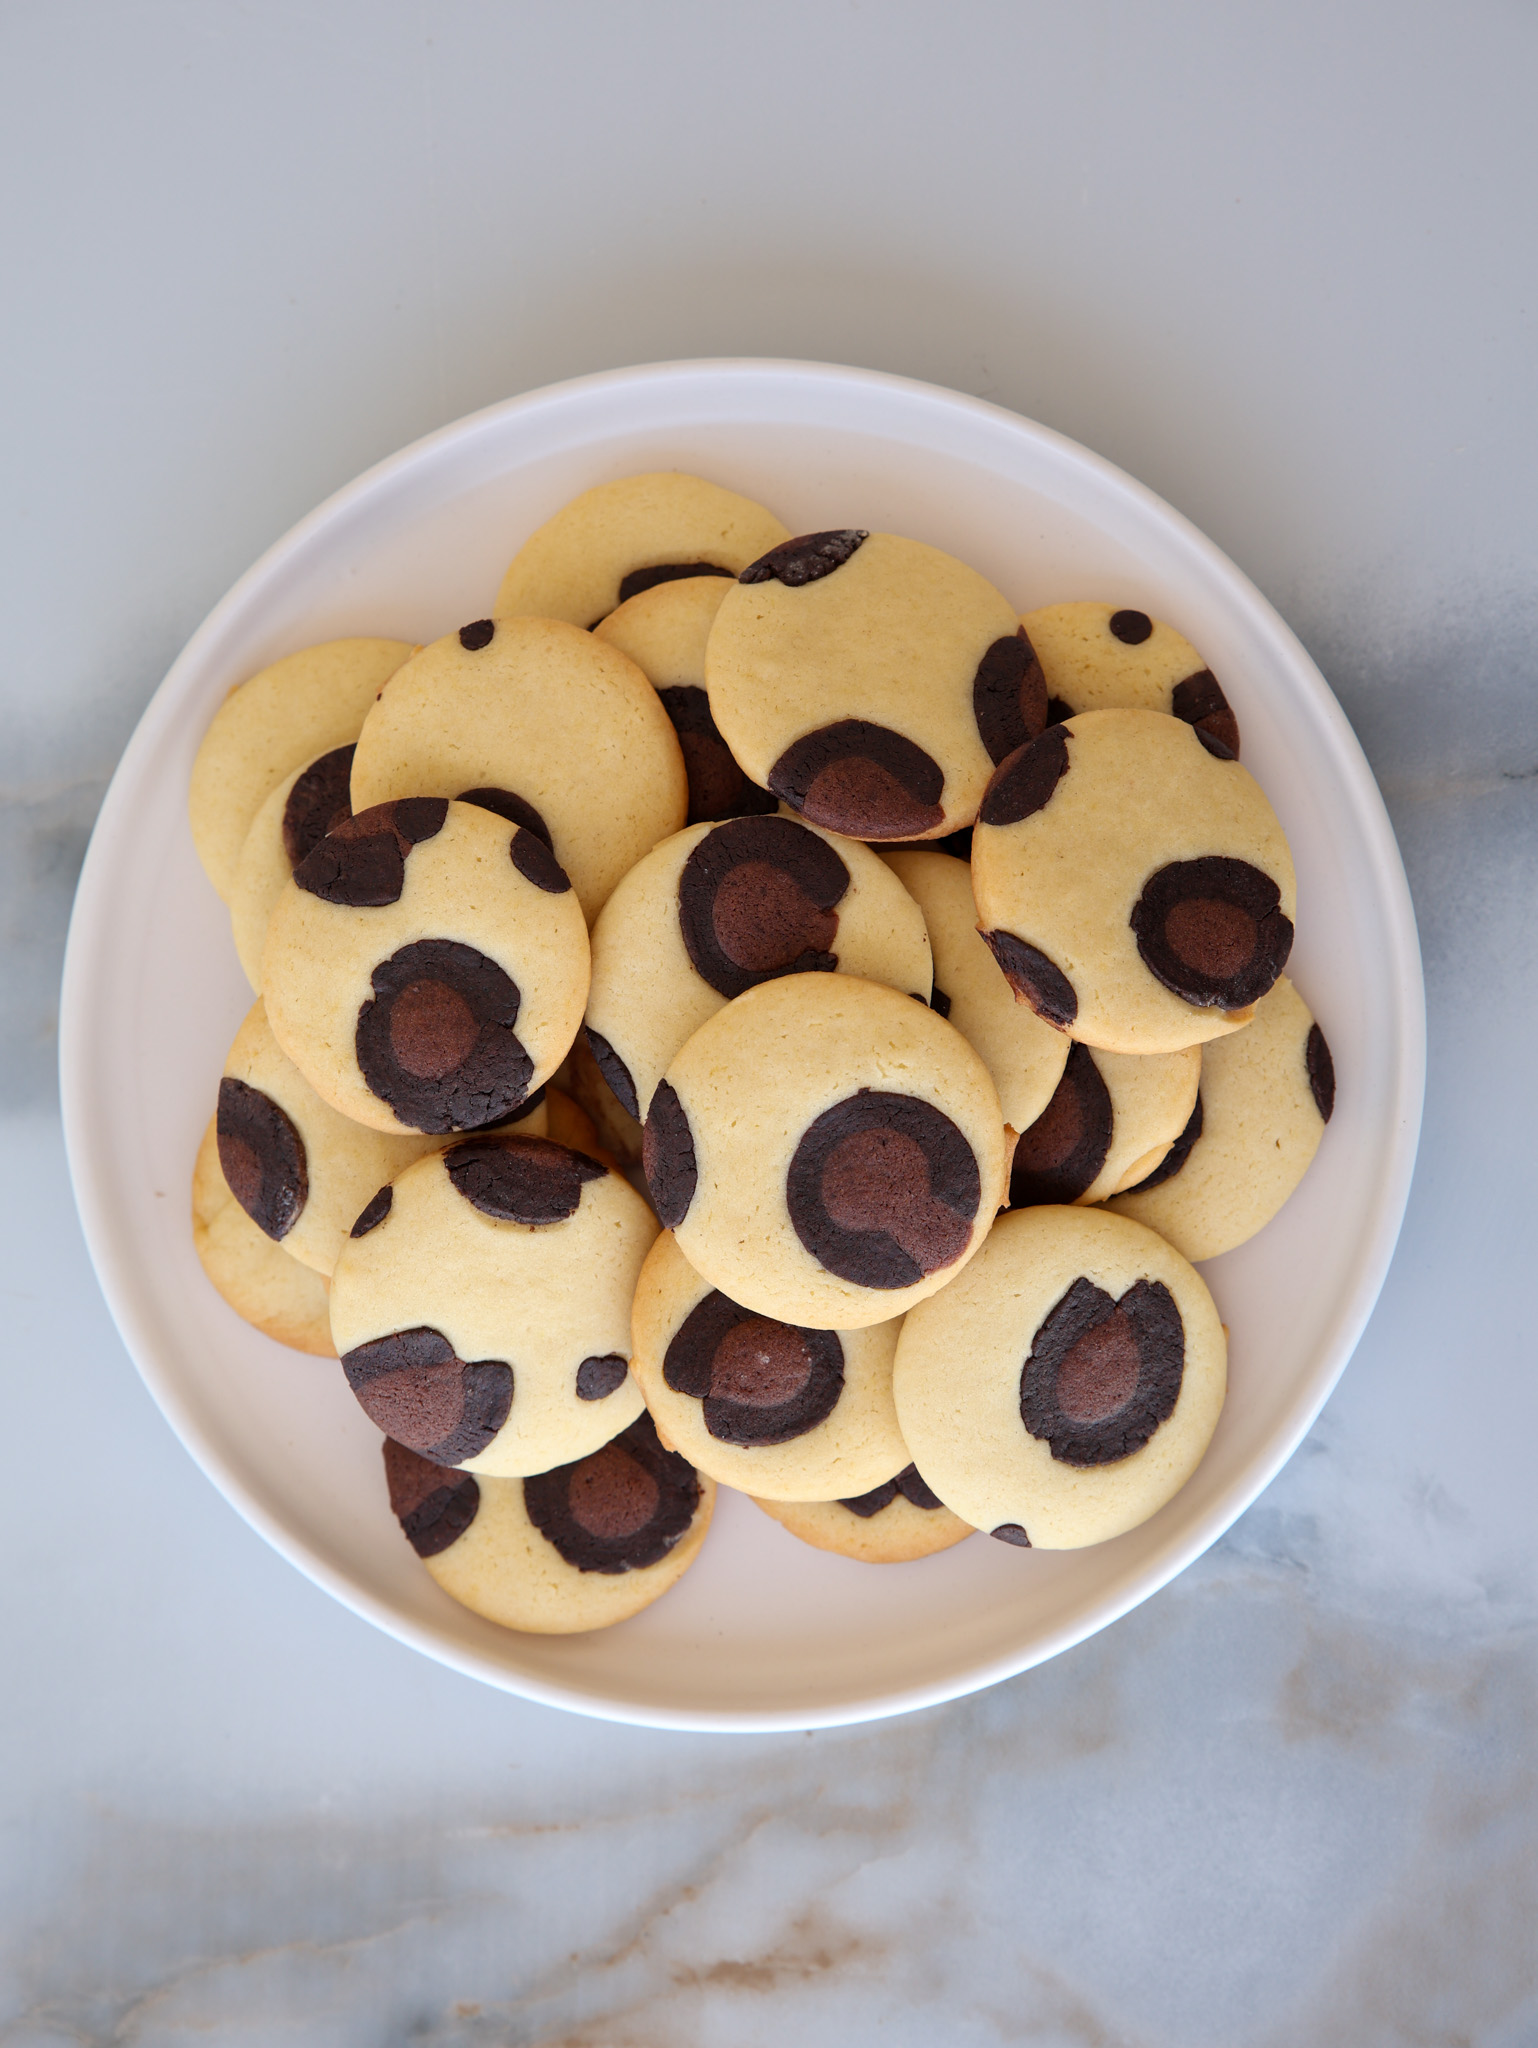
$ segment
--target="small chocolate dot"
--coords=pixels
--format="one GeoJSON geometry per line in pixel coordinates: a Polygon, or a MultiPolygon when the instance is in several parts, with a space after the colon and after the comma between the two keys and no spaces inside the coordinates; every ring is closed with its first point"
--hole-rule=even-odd
{"type": "Polygon", "coordinates": [[[1002,1523],[989,1532],[992,1537],[1015,1547],[1024,1548],[1032,1547],[1029,1537],[1023,1527],[1017,1523],[1002,1523]]]}
{"type": "Polygon", "coordinates": [[[479,651],[491,643],[495,632],[494,622],[490,619],[482,619],[463,626],[458,635],[461,646],[467,651],[479,651]]]}
{"type": "Polygon", "coordinates": [[[576,1389],[578,1398],[587,1403],[607,1398],[623,1385],[628,1375],[628,1361],[617,1354],[606,1354],[586,1357],[577,1368],[576,1389]]]}
{"type": "Polygon", "coordinates": [[[1140,645],[1150,637],[1153,631],[1153,622],[1147,614],[1139,610],[1123,609],[1112,614],[1109,620],[1109,630],[1118,641],[1128,645],[1140,645]]]}

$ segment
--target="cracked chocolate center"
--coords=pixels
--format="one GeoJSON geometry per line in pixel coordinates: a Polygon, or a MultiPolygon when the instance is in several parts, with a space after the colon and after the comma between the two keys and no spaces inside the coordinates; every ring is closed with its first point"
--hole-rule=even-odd
{"type": "Polygon", "coordinates": [[[864,1287],[895,1289],[914,1285],[928,1274],[955,1263],[969,1243],[981,1195],[980,1173],[973,1150],[952,1120],[934,1106],[908,1095],[863,1089],[821,1114],[804,1132],[787,1172],[787,1207],[799,1240],[825,1269],[864,1287]]]}
{"type": "Polygon", "coordinates": [[[217,1144],[222,1171],[233,1198],[269,1238],[280,1242],[297,1221],[308,1198],[307,1154],[303,1141],[289,1116],[270,1096],[228,1075],[220,1081],[216,1123],[217,1144]]]}
{"type": "Polygon", "coordinates": [[[821,1424],[840,1399],[844,1377],[843,1350],[837,1332],[797,1327],[754,1313],[714,1290],[695,1305],[669,1342],[663,1361],[663,1381],[676,1392],[700,1400],[705,1427],[716,1440],[747,1448],[788,1442],[821,1424]]]}
{"type": "Polygon", "coordinates": [[[1222,856],[1208,856],[1165,865],[1148,879],[1129,919],[1144,963],[1165,988],[1194,1006],[1239,1010],[1256,1002],[1270,990],[1286,963],[1293,939],[1293,924],[1279,909],[1280,891],[1273,878],[1247,862],[1222,856]]]}
{"type": "Polygon", "coordinates": [[[1117,1301],[1085,1277],[1078,1278],[1039,1325],[1020,1380],[1020,1415],[1028,1432],[1049,1444],[1053,1460],[1082,1467],[1114,1463],[1140,1450],[1174,1411],[1183,1378],[1184,1330],[1178,1307],[1164,1283],[1138,1280],[1117,1301]]]}
{"type": "Polygon", "coordinates": [[[689,1529],[700,1502],[701,1488],[695,1470],[679,1455],[663,1450],[650,1416],[644,1413],[596,1454],[523,1481],[525,1506],[531,1522],[567,1563],[580,1571],[612,1575],[658,1563],[689,1529]]]}
{"type": "Polygon", "coordinates": [[[370,1089],[407,1125],[431,1133],[478,1129],[507,1117],[527,1097],[534,1065],[513,1029],[522,1003],[519,988],[499,965],[467,944],[430,938],[403,947],[372,971],[374,998],[361,1006],[355,1036],[357,1064],[370,1089]]]}
{"type": "Polygon", "coordinates": [[[513,1400],[514,1376],[512,1366],[503,1360],[461,1361],[442,1332],[424,1325],[365,1342],[341,1357],[348,1383],[366,1413],[386,1435],[442,1466],[457,1465],[485,1450],[505,1424],[513,1400]]]}
{"type": "Polygon", "coordinates": [[[834,970],[838,961],[831,949],[840,922],[833,907],[849,889],[849,871],[837,852],[815,833],[787,818],[759,817],[729,821],[705,836],[691,852],[681,872],[678,889],[680,932],[691,963],[706,983],[730,999],[761,983],[789,973],[834,970]]]}

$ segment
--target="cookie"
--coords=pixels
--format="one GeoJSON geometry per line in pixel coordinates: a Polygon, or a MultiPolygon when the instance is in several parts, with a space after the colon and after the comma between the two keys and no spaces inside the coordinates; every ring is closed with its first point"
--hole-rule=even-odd
{"type": "MultiPolygon", "coordinates": [[[[228,1187],[256,1226],[286,1253],[328,1277],[358,1215],[377,1190],[439,1141],[417,1134],[388,1135],[343,1116],[323,1101],[277,1045],[260,998],[243,1022],[228,1055],[219,1087],[216,1120],[221,1165],[228,1187]]],[[[543,1122],[543,1101],[518,1128],[523,1135],[539,1135],[532,1125],[543,1122]]]]}
{"type": "Polygon", "coordinates": [[[586,1154],[616,1172],[623,1172],[622,1164],[603,1145],[595,1121],[572,1096],[552,1085],[544,1093],[545,1127],[538,1131],[521,1124],[515,1127],[519,1134],[548,1136],[555,1142],[586,1154]]]}
{"type": "Polygon", "coordinates": [[[205,1274],[223,1299],[242,1319],[282,1345],[318,1356],[336,1356],[330,1334],[327,1283],[319,1274],[288,1255],[252,1222],[228,1188],[220,1163],[216,1122],[211,1118],[199,1147],[192,1181],[192,1231],[194,1246],[205,1274]]]}
{"type": "Polygon", "coordinates": [[[624,1179],[585,1155],[544,1139],[494,1136],[469,1139],[415,1162],[361,1212],[332,1276],[331,1329],[350,1384],[364,1409],[383,1431],[434,1461],[506,1478],[540,1472],[594,1452],[636,1418],[643,1400],[628,1370],[631,1306],[636,1280],[658,1227],[645,1202],[624,1179]]]}
{"type": "Polygon", "coordinates": [[[711,1477],[759,1497],[810,1500],[863,1495],[908,1461],[891,1396],[891,1372],[898,1322],[845,1331],[799,1327],[755,1314],[714,1289],[691,1268],[666,1231],[654,1243],[638,1281],[632,1316],[632,1371],[665,1439],[711,1477]]]}
{"type": "Polygon", "coordinates": [[[396,676],[365,722],[352,765],[351,796],[355,811],[405,796],[457,797],[489,809],[541,838],[566,872],[589,921],[622,875],[660,839],[683,826],[687,808],[687,783],[679,741],[656,693],[633,663],[589,634],[555,620],[479,621],[422,649],[396,676]]]}
{"type": "MultiPolygon", "coordinates": [[[[592,1119],[602,1145],[626,1167],[639,1166],[642,1152],[642,1132],[640,1123],[620,1101],[598,1063],[588,1034],[584,1031],[578,1035],[560,1075],[576,1104],[592,1119]]],[[[625,1085],[616,1067],[615,1079],[625,1085]]]]}
{"type": "Polygon", "coordinates": [[[927,1004],[934,976],[923,914],[896,877],[869,847],[819,831],[792,817],[775,815],[694,826],[656,846],[621,882],[592,929],[592,980],[585,1021],[589,1045],[610,1087],[631,1116],[643,1117],[658,1079],[687,1038],[729,1001],[751,988],[786,975],[838,972],[886,984],[927,1004]]]}
{"type": "Polygon", "coordinates": [[[893,1384],[903,1436],[927,1482],[951,1510],[973,1525],[1022,1548],[1067,1549],[1107,1540],[1141,1524],[1176,1493],[1199,1464],[1218,1420],[1226,1387],[1226,1339],[1210,1294],[1191,1266],[1153,1231],[1102,1210],[1043,1206],[1001,1216],[980,1254],[945,1292],[909,1313],[899,1340],[893,1384]]]}
{"type": "Polygon", "coordinates": [[[811,822],[854,838],[895,841],[934,840],[971,824],[994,765],[1042,730],[1046,715],[1046,689],[1009,601],[968,565],[922,542],[851,529],[803,536],[771,551],[745,571],[723,598],[707,645],[706,670],[711,712],[732,754],[749,776],[811,822]]]}
{"type": "Polygon", "coordinates": [[[545,842],[531,831],[474,804],[424,797],[384,804],[357,814],[322,839],[286,883],[271,916],[261,969],[267,1014],[278,1043],[320,1096],[339,1112],[380,1131],[444,1133],[490,1127],[514,1115],[563,1060],[579,1025],[588,983],[588,938],[578,901],[545,842]]]}
{"type": "Polygon", "coordinates": [[[1025,615],[1021,623],[1041,666],[1048,694],[1050,722],[1059,722],[1080,712],[1138,707],[1168,714],[1209,733],[1237,757],[1241,749],[1238,722],[1218,682],[1190,642],[1172,628],[1140,610],[1099,602],[1074,602],[1044,607],[1025,615]]]}
{"type": "Polygon", "coordinates": [[[1245,1242],[1273,1218],[1296,1188],[1317,1150],[1334,1105],[1336,1075],[1325,1035],[1285,975],[1257,1006],[1254,1021],[1243,1031],[1203,1049],[1198,1103],[1176,1147],[1149,1177],[1113,1201],[1117,1212],[1155,1229],[1193,1262],[1212,1258],[1245,1242]]]}
{"type": "Polygon", "coordinates": [[[1093,1204],[1139,1182],[1156,1169],[1187,1126],[1196,1102],[1203,1052],[1196,1046],[1171,1054],[1135,1055],[1109,1053],[1074,1043],[1062,1079],[1042,1115],[1020,1135],[1013,1152],[1009,1205],[1015,1208],[1049,1204],[1093,1204]]]}
{"type": "Polygon", "coordinates": [[[496,1478],[438,1466],[391,1439],[383,1447],[390,1503],[408,1539],[438,1584],[457,1602],[500,1626],[535,1633],[571,1633],[609,1626],[643,1610],[677,1581],[699,1553],[714,1507],[715,1486],[662,1446],[645,1413],[598,1451],[533,1478],[496,1478]]]}
{"type": "Polygon", "coordinates": [[[765,552],[789,538],[786,528],[762,506],[710,482],[679,472],[658,472],[598,484],[566,505],[526,541],[505,573],[494,609],[498,618],[529,614],[590,628],[627,600],[663,582],[701,576],[734,577],[765,552]]]}
{"type": "Polygon", "coordinates": [[[750,989],[711,1018],[682,1046],[653,1095],[643,1134],[643,1163],[654,1206],[689,1264],[730,1299],[757,1313],[800,1326],[849,1330],[887,1321],[953,1280],[980,1245],[1004,1196],[1006,1169],[1002,1114],[986,1067],[958,1033],[920,1002],[878,984],[839,974],[797,974],[750,989]]]}
{"type": "Polygon", "coordinates": [[[189,820],[197,853],[212,884],[227,901],[239,854],[258,810],[273,789],[289,775],[330,751],[355,740],[381,687],[414,651],[409,644],[381,639],[344,639],[307,648],[266,668],[229,693],[211,722],[194,760],[189,795],[189,820]]]}
{"type": "Polygon", "coordinates": [[[969,869],[964,861],[937,851],[891,850],[882,856],[917,902],[925,917],[935,967],[930,1005],[953,1024],[983,1060],[998,1092],[1006,1123],[1015,1134],[1025,1131],[1043,1113],[1062,1077],[1069,1050],[1065,1036],[1017,1001],[978,931],[969,869]]]}
{"type": "Polygon", "coordinates": [[[1213,737],[1169,716],[1138,709],[1086,713],[1052,727],[1002,765],[989,785],[973,838],[972,881],[982,932],[1017,996],[1046,1020],[1091,1046],[1127,1053],[1169,1053],[1241,1028],[1284,967],[1293,939],[1295,888],[1292,859],[1280,824],[1254,778],[1213,737]]]}
{"type": "Polygon", "coordinates": [[[910,1462],[901,1472],[857,1499],[842,1501],[780,1501],[754,1497],[757,1506],[802,1541],[814,1547],[863,1562],[884,1563],[912,1561],[948,1549],[976,1532],[944,1506],[910,1462]]]}
{"type": "Polygon", "coordinates": [[[330,751],[286,776],[262,803],[248,831],[235,866],[228,897],[234,942],[243,971],[257,994],[261,988],[261,958],[272,910],[294,870],[326,833],[351,816],[349,785],[354,746],[350,744],[330,751]]]}
{"type": "Polygon", "coordinates": [[[730,753],[713,720],[704,683],[705,646],[730,579],[710,575],[663,582],[627,600],[593,629],[595,638],[615,647],[640,668],[654,686],[679,738],[688,780],[688,824],[775,811],[777,798],[749,781],[730,753]]]}

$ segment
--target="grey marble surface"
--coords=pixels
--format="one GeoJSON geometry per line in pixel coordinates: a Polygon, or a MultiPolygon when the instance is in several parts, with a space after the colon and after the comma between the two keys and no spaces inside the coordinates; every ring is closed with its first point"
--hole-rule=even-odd
{"type": "Polygon", "coordinates": [[[1046,2048],[1521,2048],[1538,2041],[1538,1697],[1532,1021],[1538,994],[1538,617],[1534,496],[1535,16],[1517,5],[1081,6],[618,6],[65,4],[0,12],[8,327],[0,835],[0,1252],[9,1544],[0,1584],[0,2045],[441,2043],[441,2048],[1028,2042],[1046,2048]],[[610,363],[718,352],[865,362],[981,393],[1076,435],[1171,497],[1256,577],[1318,657],[1367,745],[1401,838],[1426,950],[1431,1069],[1421,1161],[1397,1260],[1359,1353],[1304,1450],[1223,1543],[1161,1596],[1074,1653],[979,1698],[873,1729],[769,1739],[671,1737],[571,1719],[477,1688],[380,1637],[301,1580],[237,1521],[178,1448],[133,1374],[93,1285],[64,1175],[51,1080],[58,962],[73,879],[106,778],[153,685],[205,609],[264,546],[332,487],[421,431],[508,393],[610,363]]]}

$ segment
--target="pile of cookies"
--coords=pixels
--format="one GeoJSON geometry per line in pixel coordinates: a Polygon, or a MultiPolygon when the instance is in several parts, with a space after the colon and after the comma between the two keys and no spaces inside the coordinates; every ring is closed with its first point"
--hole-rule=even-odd
{"type": "Polygon", "coordinates": [[[802,1541],[875,1563],[921,1558],[980,1530],[1019,1547],[1071,1548],[1120,1535],[1168,1502],[1202,1459],[1224,1402],[1227,1338],[1197,1263],[1259,1231],[1299,1183],[1331,1113],[1335,1080],[1324,1036],[1284,974],[1296,917],[1293,863],[1222,688],[1185,638],[1139,609],[1074,600],[1020,616],[978,572],[928,544],[854,528],[793,537],[769,511],[710,482],[671,472],[597,486],[525,541],[486,616],[426,647],[357,638],[302,650],[234,688],[210,725],[192,773],[191,829],[257,998],[232,1045],[194,1175],[194,1234],[207,1274],[236,1311],[282,1342],[332,1357],[385,1439],[382,1483],[408,1540],[452,1597],[509,1628],[573,1632],[625,1619],[668,1589],[704,1543],[718,1483],[739,1488],[802,1541]]]}

